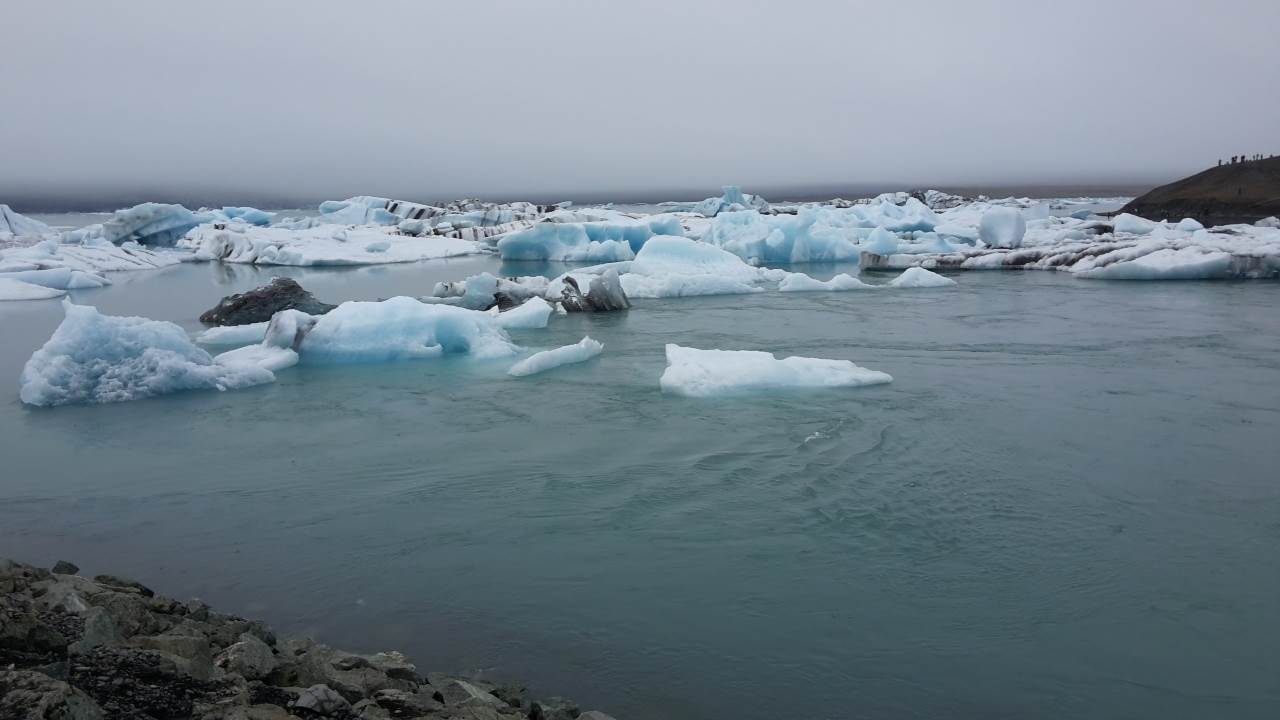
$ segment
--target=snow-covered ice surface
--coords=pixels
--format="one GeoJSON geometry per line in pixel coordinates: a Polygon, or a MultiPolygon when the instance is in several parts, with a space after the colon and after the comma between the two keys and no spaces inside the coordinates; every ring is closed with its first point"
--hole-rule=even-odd
{"type": "Polygon", "coordinates": [[[476,241],[438,236],[416,237],[395,234],[394,228],[379,226],[349,226],[325,224],[296,229],[285,227],[258,227],[245,224],[223,226],[203,225],[193,230],[177,243],[179,247],[193,250],[196,259],[265,265],[315,266],[330,265],[364,265],[409,262],[454,257],[482,252],[484,247],[476,241]]]}
{"type": "Polygon", "coordinates": [[[848,387],[890,383],[893,377],[885,373],[860,367],[849,361],[801,357],[776,358],[772,353],[757,351],[706,350],[667,344],[665,348],[668,366],[660,378],[660,386],[664,392],[691,397],[712,397],[760,390],[784,388],[819,388],[848,387]]]}
{"type": "Polygon", "coordinates": [[[539,352],[527,358],[516,363],[509,369],[508,374],[512,376],[521,377],[541,373],[564,365],[584,362],[602,353],[604,348],[603,344],[587,336],[577,343],[549,350],[539,352]]]}
{"type": "Polygon", "coordinates": [[[27,362],[20,376],[20,398],[27,404],[43,406],[116,402],[139,399],[183,390],[210,389],[222,390],[235,389],[273,381],[274,377],[270,370],[259,364],[238,361],[229,365],[216,362],[208,353],[193,344],[181,327],[173,323],[136,317],[105,316],[92,307],[76,305],[64,300],[65,317],[52,336],[27,362]]]}

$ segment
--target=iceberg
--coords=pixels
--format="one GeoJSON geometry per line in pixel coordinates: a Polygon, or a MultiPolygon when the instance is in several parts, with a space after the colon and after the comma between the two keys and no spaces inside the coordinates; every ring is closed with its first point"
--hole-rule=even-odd
{"type": "Polygon", "coordinates": [[[65,290],[45,286],[7,277],[0,277],[0,301],[16,301],[48,299],[62,296],[66,294],[65,290]]]}
{"type": "Polygon", "coordinates": [[[677,218],[671,215],[657,215],[625,222],[579,222],[575,223],[541,222],[526,229],[508,233],[497,242],[497,249],[503,260],[521,260],[583,262],[607,262],[629,260],[653,237],[659,235],[683,235],[683,227],[677,218]]]}
{"type": "Polygon", "coordinates": [[[810,208],[801,208],[796,215],[763,215],[754,211],[727,212],[717,215],[702,237],[703,241],[720,248],[754,265],[803,263],[850,260],[856,259],[859,253],[855,234],[836,222],[856,219],[850,215],[838,215],[839,211],[810,208]]]}
{"type": "Polygon", "coordinates": [[[799,357],[776,358],[772,353],[756,351],[703,350],[668,343],[665,347],[668,366],[659,380],[663,392],[692,397],[704,398],[773,388],[818,388],[862,386],[892,382],[891,375],[860,367],[849,361],[799,357]]]}
{"type": "Polygon", "coordinates": [[[1137,235],[1147,235],[1157,228],[1157,223],[1128,213],[1123,213],[1118,215],[1114,219],[1114,231],[1117,233],[1125,233],[1137,235]]]}
{"type": "Polygon", "coordinates": [[[7,235],[18,237],[42,237],[54,233],[53,229],[44,223],[16,212],[8,204],[0,204],[0,237],[7,235]]]}
{"type": "Polygon", "coordinates": [[[178,264],[187,256],[173,251],[153,251],[132,242],[125,242],[118,246],[97,237],[76,239],[67,235],[39,240],[33,244],[0,249],[0,272],[58,269],[69,269],[95,275],[110,271],[153,269],[178,264]]]}
{"type": "Polygon", "coordinates": [[[130,208],[115,211],[112,218],[101,224],[87,226],[64,234],[63,239],[78,242],[94,239],[101,239],[116,245],[128,242],[135,242],[141,245],[165,247],[171,246],[187,232],[201,224],[205,220],[181,205],[156,203],[143,203],[130,208]]]}
{"type": "Polygon", "coordinates": [[[567,364],[580,363],[599,355],[603,350],[603,344],[587,336],[576,344],[565,346],[550,350],[539,352],[513,365],[507,373],[512,376],[521,377],[541,373],[567,364]]]}
{"type": "Polygon", "coordinates": [[[274,374],[264,367],[245,363],[221,364],[191,342],[184,331],[176,324],[136,317],[105,316],[90,306],[75,305],[64,299],[65,318],[48,341],[32,355],[23,368],[20,379],[20,398],[24,403],[40,406],[114,402],[132,400],[185,390],[225,390],[241,388],[274,381],[274,374]]]}
{"type": "Polygon", "coordinates": [[[1005,248],[1015,248],[1021,246],[1027,229],[1026,221],[1021,211],[1010,207],[996,206],[986,211],[982,216],[979,227],[979,237],[987,246],[1005,248]]]}
{"type": "Polygon", "coordinates": [[[1123,260],[1100,267],[1076,273],[1078,277],[1097,279],[1120,280],[1177,280],[1226,278],[1231,277],[1232,255],[1226,252],[1207,250],[1195,247],[1163,248],[1129,260],[1123,260]]]}
{"type": "Polygon", "coordinates": [[[223,326],[210,328],[197,335],[195,339],[198,343],[206,345],[243,345],[261,342],[265,337],[269,321],[263,321],[249,324],[223,326]]]}
{"type": "Polygon", "coordinates": [[[111,284],[107,279],[93,273],[63,267],[46,269],[0,272],[0,277],[60,290],[82,289],[102,287],[111,284]]]}
{"type": "Polygon", "coordinates": [[[730,185],[722,187],[722,196],[709,198],[695,204],[691,211],[708,218],[714,217],[723,212],[750,210],[767,213],[771,210],[769,203],[761,196],[744,194],[739,187],[730,185]]]}
{"type": "Polygon", "coordinates": [[[889,283],[890,286],[900,288],[931,288],[944,287],[956,285],[956,281],[933,272],[922,267],[910,267],[889,283]]]}
{"type": "Polygon", "coordinates": [[[493,316],[493,323],[504,329],[537,329],[547,327],[553,308],[551,304],[541,297],[533,297],[518,306],[493,316]]]}
{"type": "Polygon", "coordinates": [[[273,372],[297,365],[299,358],[297,352],[292,349],[264,344],[255,344],[224,352],[214,357],[215,362],[225,367],[247,372],[260,369],[273,372]]]}
{"type": "Polygon", "coordinates": [[[179,247],[194,250],[196,259],[262,265],[319,266],[366,265],[411,262],[481,253],[483,248],[476,241],[434,236],[420,238],[392,234],[395,229],[373,226],[346,227],[330,224],[315,225],[301,229],[281,226],[261,227],[238,224],[224,227],[204,225],[192,230],[178,243],[179,247]]]}
{"type": "Polygon", "coordinates": [[[784,279],[779,283],[779,291],[786,292],[844,291],[866,289],[875,289],[876,286],[865,283],[856,278],[844,273],[839,274],[827,281],[819,281],[804,273],[788,273],[784,279]]]}
{"type": "Polygon", "coordinates": [[[429,304],[410,297],[399,296],[378,302],[346,302],[319,318],[298,344],[299,353],[305,362],[336,363],[383,362],[436,357],[446,354],[465,354],[482,359],[509,356],[518,351],[489,313],[441,304],[429,304]]]}

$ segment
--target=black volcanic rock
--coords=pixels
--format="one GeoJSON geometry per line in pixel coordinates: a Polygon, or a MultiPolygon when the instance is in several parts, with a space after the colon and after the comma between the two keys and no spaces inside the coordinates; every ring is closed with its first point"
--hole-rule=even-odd
{"type": "Polygon", "coordinates": [[[1258,160],[1224,164],[1152,190],[1130,202],[1121,211],[1158,221],[1166,219],[1176,221],[1186,217],[1194,218],[1206,226],[1236,223],[1252,223],[1270,216],[1280,215],[1280,156],[1258,160]]]}
{"type": "Polygon", "coordinates": [[[268,284],[243,293],[226,296],[213,308],[202,314],[199,319],[202,323],[224,326],[242,325],[268,321],[277,312],[288,309],[294,309],[314,315],[327,313],[337,306],[317,301],[310,292],[305,290],[295,281],[289,278],[277,277],[268,284]]]}

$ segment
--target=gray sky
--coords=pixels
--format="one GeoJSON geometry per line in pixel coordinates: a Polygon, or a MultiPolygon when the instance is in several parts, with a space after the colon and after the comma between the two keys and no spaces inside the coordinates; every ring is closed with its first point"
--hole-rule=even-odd
{"type": "Polygon", "coordinates": [[[698,189],[705,196],[725,182],[754,187],[849,185],[955,185],[1162,182],[1239,152],[1280,153],[1280,2],[1273,0],[1054,2],[847,2],[655,1],[241,2],[15,0],[4,8],[5,42],[0,54],[0,196],[141,191],[340,198],[358,193],[433,200],[463,195],[549,197],[698,189]]]}

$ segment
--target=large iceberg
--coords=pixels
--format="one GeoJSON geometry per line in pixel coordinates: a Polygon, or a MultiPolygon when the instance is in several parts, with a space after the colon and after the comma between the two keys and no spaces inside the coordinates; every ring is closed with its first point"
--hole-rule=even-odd
{"type": "Polygon", "coordinates": [[[20,378],[20,398],[25,403],[42,406],[126,401],[183,390],[209,389],[224,390],[241,388],[275,380],[271,370],[251,363],[221,364],[194,344],[180,327],[172,323],[136,317],[105,316],[92,307],[76,305],[64,300],[65,317],[50,339],[27,360],[20,378]]]}
{"type": "Polygon", "coordinates": [[[64,239],[79,242],[92,239],[101,239],[114,244],[133,242],[148,246],[171,246],[186,233],[206,220],[181,205],[148,202],[114,212],[113,217],[101,224],[88,226],[65,233],[64,239]]]}
{"type": "Polygon", "coordinates": [[[0,204],[0,240],[6,236],[21,237],[39,237],[54,233],[53,229],[44,223],[16,212],[8,204],[0,204]]]}
{"type": "Polygon", "coordinates": [[[575,344],[539,352],[513,365],[508,371],[509,375],[518,377],[536,374],[567,364],[580,363],[599,355],[603,351],[604,345],[588,336],[575,344]]]}
{"type": "Polygon", "coordinates": [[[346,302],[319,318],[299,343],[298,350],[304,361],[330,363],[379,362],[435,357],[447,354],[468,354],[477,358],[491,358],[513,355],[517,350],[489,313],[441,304],[427,304],[413,298],[401,296],[378,302],[346,302]]]}
{"type": "Polygon", "coordinates": [[[683,235],[683,228],[678,219],[671,215],[657,215],[651,217],[622,222],[586,222],[576,223],[540,222],[527,229],[509,233],[498,241],[496,247],[503,260],[569,261],[574,262],[611,262],[631,259],[654,235],[683,235]]]}
{"type": "Polygon", "coordinates": [[[891,375],[860,367],[849,361],[799,357],[776,358],[772,353],[756,351],[703,350],[668,343],[665,348],[668,366],[659,380],[663,392],[693,397],[710,397],[771,388],[821,388],[871,385],[892,382],[891,375]]]}
{"type": "Polygon", "coordinates": [[[313,266],[362,265],[410,262],[480,253],[484,248],[475,241],[444,237],[411,237],[394,234],[393,229],[374,226],[349,227],[327,224],[303,228],[279,227],[260,227],[240,224],[224,226],[203,225],[191,231],[178,243],[179,247],[194,250],[196,259],[266,265],[313,266]]]}
{"type": "Polygon", "coordinates": [[[993,247],[1008,248],[1015,248],[1021,246],[1026,230],[1026,222],[1021,212],[1014,208],[998,206],[992,208],[982,215],[979,228],[979,238],[986,244],[993,247]]]}

